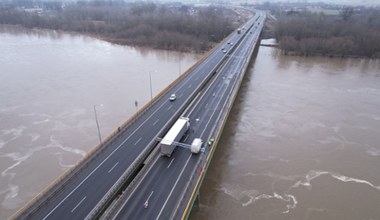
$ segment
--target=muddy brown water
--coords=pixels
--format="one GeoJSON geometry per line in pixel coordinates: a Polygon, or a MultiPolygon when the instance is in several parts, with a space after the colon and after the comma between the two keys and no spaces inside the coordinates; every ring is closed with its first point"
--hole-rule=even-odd
{"type": "Polygon", "coordinates": [[[224,130],[222,138],[206,176],[200,192],[200,202],[192,211],[190,219],[226,220],[235,219],[286,220],[371,220],[380,220],[380,60],[285,56],[281,55],[276,48],[260,47],[256,58],[252,63],[224,130]]]}
{"type": "Polygon", "coordinates": [[[93,107],[97,104],[103,104],[103,107],[96,107],[101,133],[103,138],[129,117],[145,103],[150,100],[150,73],[152,82],[152,93],[155,95],[198,60],[200,55],[114,45],[94,38],[51,31],[33,31],[2,26],[0,30],[0,188],[0,219],[6,219],[43,189],[52,181],[73,165],[99,142],[93,107]],[[136,99],[139,104],[135,106],[136,99]]]}

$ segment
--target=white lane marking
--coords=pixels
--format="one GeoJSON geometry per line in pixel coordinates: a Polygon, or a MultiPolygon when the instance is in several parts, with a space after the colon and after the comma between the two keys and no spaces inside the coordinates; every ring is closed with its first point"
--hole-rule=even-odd
{"type": "Polygon", "coordinates": [[[183,142],[186,142],[189,136],[190,135],[187,135],[184,140],[183,142]]]}
{"type": "Polygon", "coordinates": [[[180,99],[183,95],[183,93],[179,95],[179,97],[180,99]]]}
{"type": "Polygon", "coordinates": [[[169,110],[174,106],[171,105],[166,109],[169,110]]]}
{"type": "Polygon", "coordinates": [[[72,214],[79,206],[86,198],[86,196],[74,207],[71,211],[72,214]]]}
{"type": "Polygon", "coordinates": [[[160,119],[158,119],[153,123],[153,127],[154,126],[158,123],[160,119]]]}
{"type": "Polygon", "coordinates": [[[153,194],[154,192],[153,190],[148,197],[146,201],[150,201],[149,200],[153,194]]]}
{"type": "Polygon", "coordinates": [[[149,200],[152,195],[153,195],[154,191],[152,191],[145,202],[144,203],[144,207],[147,208],[149,204],[149,200]]]}
{"type": "MultiPolygon", "coordinates": [[[[129,140],[129,138],[135,134],[152,116],[154,116],[157,111],[159,111],[166,102],[163,102],[154,112],[135,129],[133,133],[132,133],[116,148],[94,169],[91,173],[87,175],[85,179],[84,179],[60,202],[41,220],[43,220],[47,219],[60,205],[78,189],[93,173],[97,171],[97,169],[105,163],[125,142],[129,140]]],[[[217,50],[216,50],[208,56],[204,61],[195,68],[192,72],[197,72],[205,66],[209,64],[215,57],[213,57],[217,55],[217,50]]],[[[187,77],[184,79],[183,84],[176,90],[178,91],[183,87],[187,84],[186,83],[190,81],[193,77],[197,75],[198,74],[191,74],[191,76],[187,78],[187,77]]]]}
{"type": "Polygon", "coordinates": [[[186,88],[191,88],[192,86],[192,84],[191,84],[186,88]]]}
{"type": "Polygon", "coordinates": [[[167,167],[168,169],[170,167],[175,158],[173,158],[167,167]]]}
{"type": "Polygon", "coordinates": [[[158,215],[156,219],[157,220],[158,220],[160,216],[162,213],[162,212],[166,205],[173,192],[176,187],[176,186],[184,171],[187,166],[192,155],[193,154],[190,154],[187,160],[185,165],[181,171],[181,172],[170,192],[158,215]]]}
{"type": "Polygon", "coordinates": [[[119,163],[118,161],[108,172],[108,173],[112,172],[112,171],[119,163]]]}
{"type": "Polygon", "coordinates": [[[137,140],[138,141],[134,143],[135,147],[142,139],[142,137],[141,137],[137,140]]]}

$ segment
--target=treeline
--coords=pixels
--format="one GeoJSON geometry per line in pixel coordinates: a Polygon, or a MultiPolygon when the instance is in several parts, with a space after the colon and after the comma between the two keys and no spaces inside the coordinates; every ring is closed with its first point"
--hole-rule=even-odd
{"type": "Polygon", "coordinates": [[[155,48],[186,51],[193,50],[198,52],[207,50],[212,47],[213,42],[219,42],[236,28],[234,25],[237,15],[227,9],[215,7],[208,7],[196,8],[184,5],[169,6],[150,3],[129,3],[119,2],[113,3],[102,1],[96,1],[92,2],[79,2],[64,6],[54,10],[30,11],[7,5],[0,6],[0,23],[20,25],[30,28],[43,28],[79,32],[94,35],[115,43],[132,45],[147,46],[155,48]]]}
{"type": "Polygon", "coordinates": [[[278,21],[275,28],[274,34],[279,44],[280,49],[286,54],[291,53],[302,55],[313,55],[362,57],[380,58],[380,10],[372,9],[357,11],[351,8],[344,8],[339,15],[326,15],[322,13],[313,13],[305,11],[300,12],[292,11],[282,14],[277,15],[278,21]]]}

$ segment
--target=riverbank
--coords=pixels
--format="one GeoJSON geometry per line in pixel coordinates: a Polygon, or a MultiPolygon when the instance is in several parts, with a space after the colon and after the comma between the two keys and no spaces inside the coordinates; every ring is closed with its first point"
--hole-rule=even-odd
{"type": "Polygon", "coordinates": [[[279,43],[279,47],[284,54],[307,56],[346,57],[350,57],[380,58],[380,11],[375,9],[369,9],[365,11],[352,11],[351,15],[345,15],[343,10],[340,15],[327,15],[322,13],[318,14],[306,11],[300,12],[289,12],[281,14],[277,14],[278,18],[274,31],[274,36],[279,43]]]}
{"type": "Polygon", "coordinates": [[[197,7],[180,4],[165,5],[150,3],[121,3],[110,5],[108,3],[90,2],[77,2],[53,9],[40,11],[28,11],[15,6],[10,7],[0,6],[0,24],[20,25],[27,28],[39,28],[74,32],[98,38],[110,42],[123,45],[148,47],[156,49],[161,49],[178,51],[205,52],[212,48],[214,44],[220,42],[246,20],[234,10],[221,7],[207,6],[209,7],[197,7]]]}

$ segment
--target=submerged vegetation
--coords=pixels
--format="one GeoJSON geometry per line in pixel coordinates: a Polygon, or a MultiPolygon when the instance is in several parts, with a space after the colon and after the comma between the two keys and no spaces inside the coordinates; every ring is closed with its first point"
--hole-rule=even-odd
{"type": "Polygon", "coordinates": [[[67,4],[63,4],[52,2],[40,3],[39,7],[33,6],[28,6],[33,8],[27,9],[18,5],[6,4],[0,5],[0,23],[5,24],[20,25],[29,28],[44,28],[57,30],[72,31],[92,35],[114,43],[143,46],[147,46],[155,48],[163,49],[187,51],[191,50],[199,52],[207,50],[211,48],[214,42],[219,42],[236,28],[238,16],[232,10],[216,7],[204,7],[198,8],[180,4],[172,5],[160,5],[152,3],[127,3],[120,1],[114,2],[94,1],[92,2],[80,2],[67,4]]]}
{"type": "Polygon", "coordinates": [[[307,10],[301,11],[290,11],[276,14],[277,20],[274,31],[274,35],[279,44],[279,48],[286,54],[311,55],[317,55],[349,57],[359,57],[380,58],[380,10],[374,9],[369,9],[355,10],[352,8],[343,8],[338,15],[327,15],[323,13],[313,13],[307,10]]]}

